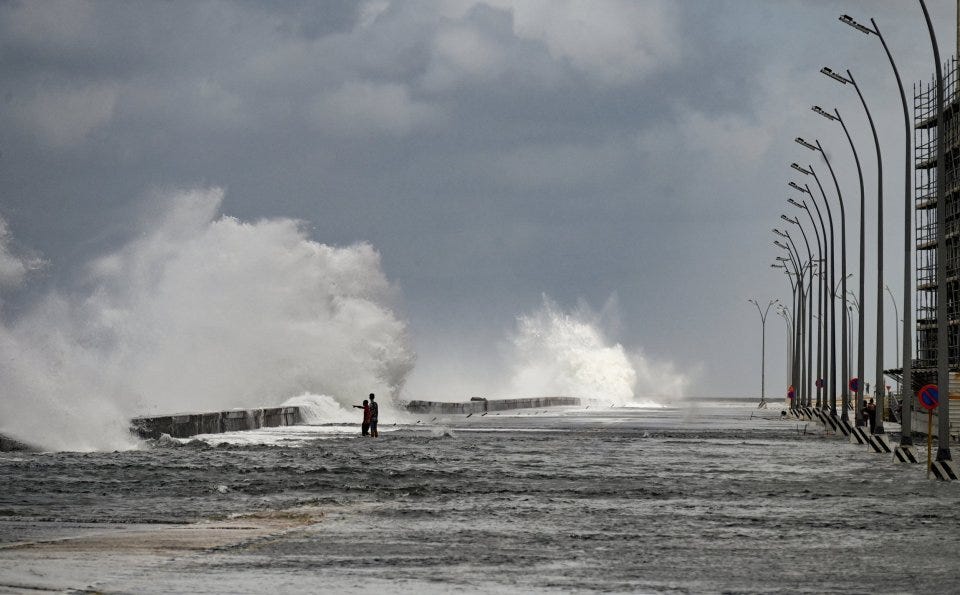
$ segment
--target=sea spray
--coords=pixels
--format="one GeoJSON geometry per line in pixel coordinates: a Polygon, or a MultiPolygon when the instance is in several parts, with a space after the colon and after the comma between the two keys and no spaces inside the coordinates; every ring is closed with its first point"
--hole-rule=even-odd
{"type": "Polygon", "coordinates": [[[314,425],[334,423],[359,423],[362,417],[362,413],[348,405],[344,406],[329,395],[315,395],[306,393],[300,396],[292,397],[284,402],[282,406],[295,406],[299,408],[302,422],[309,425],[314,425]]]}
{"type": "MultiPolygon", "coordinates": [[[[381,270],[379,254],[368,244],[334,248],[308,239],[301,223],[286,218],[246,222],[219,214],[224,194],[219,188],[166,193],[155,197],[158,212],[144,220],[137,238],[89,264],[77,290],[49,293],[33,307],[0,327],[0,433],[54,449],[114,449],[130,445],[126,420],[135,415],[275,405],[304,392],[331,396],[343,405],[358,403],[370,392],[375,392],[388,412],[414,362],[406,338],[406,324],[393,311],[399,296],[381,270]]],[[[27,259],[16,259],[3,244],[0,262],[12,263],[11,272],[31,265],[27,259]]]]}
{"type": "Polygon", "coordinates": [[[656,405],[682,396],[687,379],[674,371],[672,364],[655,362],[638,351],[630,353],[619,343],[612,342],[603,331],[605,315],[615,319],[615,303],[608,304],[604,314],[596,314],[585,304],[570,312],[564,311],[545,295],[541,307],[535,312],[518,317],[516,329],[510,341],[510,358],[514,366],[510,388],[511,394],[534,395],[564,395],[616,405],[656,405]],[[666,382],[666,389],[659,385],[666,382]]]}

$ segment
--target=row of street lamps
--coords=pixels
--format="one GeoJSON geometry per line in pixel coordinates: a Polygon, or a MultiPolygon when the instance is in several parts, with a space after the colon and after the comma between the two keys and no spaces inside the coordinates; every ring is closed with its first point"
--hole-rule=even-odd
{"type": "MultiPolygon", "coordinates": [[[[791,163],[792,170],[813,178],[818,192],[816,196],[808,184],[789,181],[788,186],[806,197],[787,199],[788,203],[806,212],[810,224],[782,213],[779,218],[790,225],[772,230],[778,237],[773,243],[787,255],[780,254],[771,266],[783,269],[789,280],[792,298],[789,306],[772,299],[764,310],[756,300],[749,300],[760,311],[765,352],[765,322],[770,308],[777,303],[777,313],[784,318],[790,338],[788,353],[793,408],[812,407],[813,386],[817,387],[815,406],[838,418],[837,393],[841,395],[839,421],[849,427],[850,395],[847,379],[851,379],[849,311],[854,304],[858,311],[856,379],[849,387],[854,393],[855,423],[863,426],[864,396],[865,216],[866,197],[860,159],[847,125],[836,108],[829,112],[816,104],[811,111],[842,126],[856,165],[860,192],[858,295],[847,289],[846,226],[845,206],[835,170],[819,140],[809,142],[798,136],[794,142],[822,156],[833,181],[840,222],[840,281],[836,280],[837,249],[832,204],[813,166],[791,163]],[[841,361],[837,370],[836,301],[841,301],[841,361]],[[799,250],[791,231],[800,231],[804,253],[799,250]],[[814,355],[813,318],[818,320],[816,348],[814,355]],[[814,312],[814,279],[817,278],[817,304],[814,312]],[[827,211],[825,222],[821,206],[827,211]]],[[[901,446],[912,446],[913,372],[912,325],[912,185],[911,122],[902,81],[889,48],[874,18],[867,27],[845,14],[839,20],[865,34],[878,37],[894,73],[900,95],[905,130],[904,195],[903,341],[897,332],[903,372],[902,427],[901,446]]],[[[876,333],[874,395],[878,413],[873,433],[884,434],[882,415],[884,409],[883,346],[884,331],[883,290],[895,296],[884,283],[883,180],[881,145],[870,109],[850,69],[845,69],[845,75],[824,66],[820,72],[838,83],[853,86],[869,123],[875,147],[877,168],[876,333]]],[[[938,386],[949,387],[946,274],[943,138],[944,121],[940,117],[937,138],[937,256],[938,386]]],[[[939,444],[937,460],[950,460],[948,398],[945,389],[939,411],[939,444]]],[[[943,82],[937,41],[924,0],[918,0],[925,17],[936,63],[938,113],[943,116],[943,82]]],[[[761,357],[761,403],[765,402],[764,380],[765,374],[765,353],[761,357]]]]}

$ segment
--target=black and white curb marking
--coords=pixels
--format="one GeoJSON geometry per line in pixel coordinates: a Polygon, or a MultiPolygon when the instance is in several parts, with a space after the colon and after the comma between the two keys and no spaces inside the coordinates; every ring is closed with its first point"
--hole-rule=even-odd
{"type": "Polygon", "coordinates": [[[894,461],[902,463],[912,463],[914,464],[919,463],[914,447],[910,446],[897,446],[894,450],[894,461]]]}
{"type": "Polygon", "coordinates": [[[869,436],[866,431],[864,427],[855,427],[851,432],[849,441],[854,444],[869,444],[869,436]]]}
{"type": "Polygon", "coordinates": [[[892,451],[889,440],[885,434],[874,434],[869,436],[869,443],[875,452],[880,453],[891,453],[892,451]]]}
{"type": "Polygon", "coordinates": [[[953,461],[936,461],[931,463],[931,470],[936,478],[937,479],[943,481],[954,481],[960,478],[960,472],[953,461]]]}

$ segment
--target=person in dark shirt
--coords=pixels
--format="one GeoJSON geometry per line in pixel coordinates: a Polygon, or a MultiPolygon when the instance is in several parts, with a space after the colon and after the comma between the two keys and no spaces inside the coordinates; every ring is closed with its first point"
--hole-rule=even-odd
{"type": "Polygon", "coordinates": [[[866,417],[869,427],[871,433],[873,433],[875,429],[877,417],[877,408],[875,403],[873,399],[870,399],[868,404],[865,407],[864,413],[866,417]]]}
{"type": "Polygon", "coordinates": [[[369,428],[371,437],[378,437],[378,432],[377,428],[378,420],[378,405],[376,402],[374,393],[369,393],[370,413],[370,424],[369,428]]]}
{"type": "Polygon", "coordinates": [[[370,426],[371,414],[371,410],[367,400],[364,400],[362,405],[354,405],[353,408],[361,408],[363,411],[363,419],[361,427],[363,437],[364,436],[368,436],[368,431],[370,426]]]}

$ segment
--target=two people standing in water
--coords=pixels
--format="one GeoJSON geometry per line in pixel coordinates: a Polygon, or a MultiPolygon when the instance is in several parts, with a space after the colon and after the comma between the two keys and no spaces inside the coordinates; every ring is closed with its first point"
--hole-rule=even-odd
{"type": "Polygon", "coordinates": [[[379,437],[377,428],[378,420],[378,405],[375,401],[375,394],[370,392],[368,400],[364,400],[362,405],[354,405],[353,408],[359,408],[363,410],[363,419],[361,427],[363,436],[379,437]]]}

